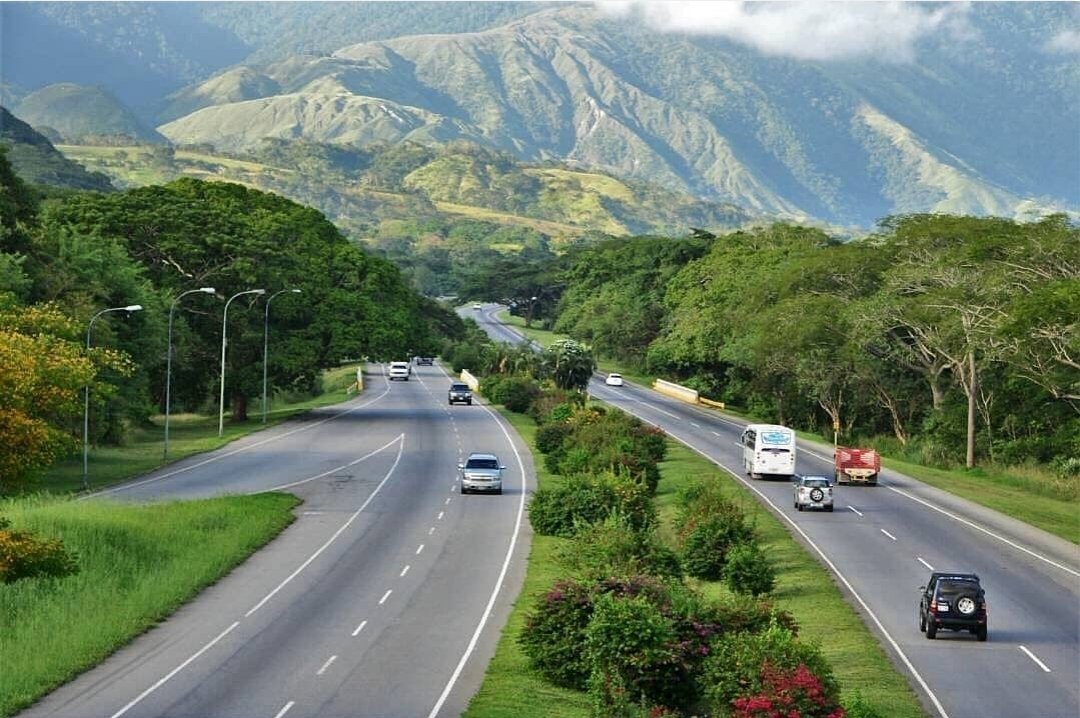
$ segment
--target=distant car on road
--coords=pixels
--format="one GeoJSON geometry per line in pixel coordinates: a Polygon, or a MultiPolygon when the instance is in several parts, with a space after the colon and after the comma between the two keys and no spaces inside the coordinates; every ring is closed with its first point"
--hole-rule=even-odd
{"type": "Polygon", "coordinates": [[[433,357],[428,357],[418,356],[416,359],[416,364],[419,366],[432,366],[434,361],[433,357]]]}
{"type": "Polygon", "coordinates": [[[833,489],[829,478],[825,476],[799,476],[794,484],[794,506],[797,510],[802,511],[807,508],[819,508],[829,512],[833,512],[833,489]]]}
{"type": "Polygon", "coordinates": [[[973,573],[945,572],[932,572],[926,586],[920,587],[919,630],[925,634],[927,639],[934,639],[939,629],[961,631],[966,630],[974,633],[978,641],[986,641],[988,636],[987,605],[984,592],[979,577],[973,573]]]}
{"type": "Polygon", "coordinates": [[[616,386],[620,387],[624,386],[624,382],[623,378],[621,374],[615,373],[609,373],[604,381],[607,386],[616,386]]]}
{"type": "Polygon", "coordinates": [[[461,495],[477,491],[493,492],[498,494],[502,494],[502,472],[505,468],[494,454],[486,453],[471,453],[464,464],[459,464],[460,488],[461,495]]]}
{"type": "Polygon", "coordinates": [[[450,406],[456,403],[464,403],[471,406],[472,398],[472,394],[468,385],[464,383],[455,382],[451,384],[448,393],[448,402],[450,406]]]}
{"type": "Polygon", "coordinates": [[[475,301],[472,305],[472,309],[476,311],[481,311],[482,307],[481,303],[475,301]]]}
{"type": "Polygon", "coordinates": [[[400,379],[401,380],[408,381],[411,373],[411,367],[408,361],[403,362],[391,362],[389,368],[388,376],[391,381],[400,379]]]}

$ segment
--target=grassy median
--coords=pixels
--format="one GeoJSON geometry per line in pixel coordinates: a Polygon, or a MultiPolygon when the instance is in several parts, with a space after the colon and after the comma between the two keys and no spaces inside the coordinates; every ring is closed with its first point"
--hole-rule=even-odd
{"type": "MultiPolygon", "coordinates": [[[[304,411],[345,401],[349,396],[345,391],[356,379],[356,365],[326,370],[323,375],[323,390],[320,395],[292,402],[280,401],[269,411],[267,425],[261,424],[261,409],[252,409],[247,422],[225,421],[223,438],[218,437],[218,416],[188,414],[174,415],[170,417],[170,462],[192,455],[218,449],[234,440],[276,424],[304,411]]],[[[163,416],[154,418],[150,426],[133,427],[124,445],[91,447],[89,459],[89,484],[92,489],[101,489],[143,474],[165,465],[163,458],[164,439],[163,416]]],[[[57,494],[81,490],[82,461],[81,454],[48,468],[35,488],[57,494]]]]}
{"type": "Polygon", "coordinates": [[[293,496],[278,493],[145,505],[125,505],[102,501],[78,502],[47,497],[29,497],[0,501],[0,515],[11,521],[13,530],[30,530],[39,538],[60,539],[77,558],[79,573],[60,579],[28,579],[0,585],[0,631],[3,669],[0,673],[0,716],[9,716],[103,659],[174,612],[205,587],[215,582],[285,528],[293,520],[292,509],[299,501],[293,496]]]}
{"type": "MultiPolygon", "coordinates": [[[[662,523],[662,535],[673,542],[671,524],[675,516],[678,492],[692,480],[716,481],[723,486],[733,499],[741,503],[761,533],[761,544],[776,564],[778,577],[774,600],[794,616],[801,627],[800,635],[807,640],[819,642],[845,695],[858,691],[869,705],[890,718],[919,718],[925,715],[914,693],[889,661],[877,641],[839,591],[827,572],[749,492],[704,458],[669,439],[668,458],[660,465],[661,477],[656,500],[662,523]]],[[[589,716],[589,699],[585,693],[552,687],[531,671],[517,641],[536,596],[567,575],[557,560],[557,549],[570,540],[534,535],[524,587],[516,601],[481,688],[464,714],[465,718],[581,718],[589,716]]],[[[547,473],[534,444],[536,425],[529,417],[503,412],[535,454],[538,486],[557,479],[547,473]]],[[[694,582],[697,588],[714,597],[727,592],[720,583],[694,582]]]]}

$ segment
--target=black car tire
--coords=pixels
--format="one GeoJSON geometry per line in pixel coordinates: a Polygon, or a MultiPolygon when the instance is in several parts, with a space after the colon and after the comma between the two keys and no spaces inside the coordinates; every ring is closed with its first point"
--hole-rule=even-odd
{"type": "Polygon", "coordinates": [[[801,503],[796,505],[797,510],[801,512],[802,511],[804,510],[804,507],[801,503]]]}
{"type": "Polygon", "coordinates": [[[466,404],[471,406],[471,399],[465,401],[466,404]]]}
{"type": "Polygon", "coordinates": [[[919,615],[919,619],[918,623],[919,629],[921,633],[926,633],[927,625],[925,613],[920,609],[919,615]]]}
{"type": "Polygon", "coordinates": [[[813,488],[810,493],[810,497],[813,502],[819,503],[823,500],[824,494],[822,490],[818,488],[813,488]]]}
{"type": "Polygon", "coordinates": [[[937,626],[931,621],[927,621],[926,626],[925,635],[927,639],[933,640],[936,636],[937,630],[937,626]]]}
{"type": "Polygon", "coordinates": [[[825,510],[828,512],[833,512],[834,508],[834,506],[832,505],[828,505],[825,510]]]}
{"type": "Polygon", "coordinates": [[[972,593],[963,593],[956,599],[955,603],[957,611],[966,618],[972,617],[978,609],[978,597],[972,593]],[[965,604],[965,599],[970,602],[971,608],[969,611],[964,611],[961,606],[965,604]]]}
{"type": "Polygon", "coordinates": [[[988,637],[988,627],[984,624],[976,628],[976,637],[979,642],[983,642],[987,641],[988,637]]]}

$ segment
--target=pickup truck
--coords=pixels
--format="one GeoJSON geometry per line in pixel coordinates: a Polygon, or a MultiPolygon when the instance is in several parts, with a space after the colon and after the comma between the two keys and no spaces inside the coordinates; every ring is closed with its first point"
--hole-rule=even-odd
{"type": "Polygon", "coordinates": [[[835,478],[837,484],[864,483],[871,485],[877,485],[881,462],[880,456],[876,450],[844,447],[837,447],[834,454],[835,478]]]}

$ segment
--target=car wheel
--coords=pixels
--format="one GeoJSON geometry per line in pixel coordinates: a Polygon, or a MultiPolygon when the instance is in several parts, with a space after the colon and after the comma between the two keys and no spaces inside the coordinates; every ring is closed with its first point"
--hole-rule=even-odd
{"type": "Polygon", "coordinates": [[[467,400],[466,403],[466,404],[471,406],[472,403],[471,400],[467,400]]]}
{"type": "Polygon", "coordinates": [[[494,492],[498,495],[502,495],[503,491],[501,487],[494,492]]]}
{"type": "Polygon", "coordinates": [[[925,633],[927,629],[927,625],[925,613],[920,610],[918,624],[920,633],[925,633]]]}
{"type": "Polygon", "coordinates": [[[834,510],[834,506],[830,505],[828,506],[827,506],[825,510],[828,512],[833,512],[834,510]]]}
{"type": "Polygon", "coordinates": [[[925,635],[927,639],[932,640],[936,637],[937,630],[937,626],[931,621],[927,621],[926,626],[925,635]]]}
{"type": "Polygon", "coordinates": [[[956,608],[959,613],[966,617],[972,617],[977,609],[977,597],[970,594],[963,594],[956,601],[956,608]]]}
{"type": "Polygon", "coordinates": [[[979,642],[983,642],[987,641],[988,637],[988,628],[985,624],[980,626],[976,630],[976,637],[979,642]]]}
{"type": "Polygon", "coordinates": [[[804,510],[804,506],[801,503],[796,505],[797,510],[801,512],[804,510]]]}

